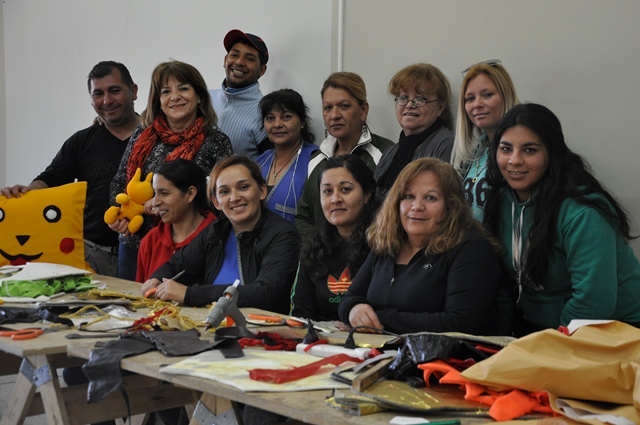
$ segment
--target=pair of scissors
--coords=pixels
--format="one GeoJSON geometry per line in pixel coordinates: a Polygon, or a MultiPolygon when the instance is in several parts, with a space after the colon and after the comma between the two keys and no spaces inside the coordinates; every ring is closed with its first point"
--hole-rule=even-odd
{"type": "Polygon", "coordinates": [[[10,337],[14,340],[25,340],[32,339],[36,338],[45,333],[52,332],[56,331],[58,329],[54,329],[46,328],[48,329],[38,328],[26,328],[28,329],[16,330],[10,330],[0,331],[0,337],[10,337]]]}

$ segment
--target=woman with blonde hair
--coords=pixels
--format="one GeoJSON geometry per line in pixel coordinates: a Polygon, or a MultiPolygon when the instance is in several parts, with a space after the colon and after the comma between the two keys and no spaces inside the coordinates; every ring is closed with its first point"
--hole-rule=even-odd
{"type": "Polygon", "coordinates": [[[483,218],[483,211],[489,189],[486,177],[486,173],[489,156],[489,146],[495,133],[496,126],[501,117],[519,102],[514,85],[510,76],[499,60],[488,60],[469,67],[462,71],[464,77],[461,86],[456,127],[456,135],[453,149],[452,162],[454,167],[463,178],[463,185],[466,199],[471,206],[472,212],[475,219],[482,222],[483,218]]]}
{"type": "MultiPolygon", "coordinates": [[[[231,144],[228,137],[216,127],[217,120],[205,82],[197,69],[190,65],[179,61],[170,61],[159,64],[153,72],[147,107],[143,115],[143,123],[133,133],[123,155],[119,168],[111,184],[110,195],[113,204],[117,194],[125,192],[126,185],[139,167],[142,171],[143,178],[164,162],[181,158],[195,162],[207,175],[218,161],[232,153],[231,144]]],[[[136,234],[130,234],[127,229],[127,220],[121,219],[109,226],[119,234],[118,277],[135,281],[137,265],[137,256],[141,240],[154,225],[158,214],[153,208],[153,199],[145,204],[144,224],[136,234]]]]}
{"type": "Polygon", "coordinates": [[[384,153],[373,175],[377,182],[377,198],[382,201],[404,167],[413,160],[424,157],[435,157],[449,163],[454,140],[451,107],[451,91],[448,79],[436,66],[424,63],[418,63],[406,67],[397,72],[390,80],[388,90],[395,98],[397,119],[402,129],[399,138],[399,142],[384,153]]]}
{"type": "Polygon", "coordinates": [[[473,219],[465,199],[459,177],[451,165],[435,158],[422,158],[408,164],[400,173],[368,231],[368,242],[372,250],[340,303],[339,318],[353,327],[365,326],[367,330],[384,329],[398,333],[421,332],[447,332],[454,331],[475,334],[494,334],[497,328],[494,304],[501,276],[495,245],[489,242],[480,224],[473,219]]]}
{"type": "Polygon", "coordinates": [[[323,118],[325,126],[325,139],[320,145],[318,150],[312,155],[308,168],[308,183],[305,187],[298,203],[295,224],[304,240],[311,234],[316,223],[323,219],[323,213],[320,203],[319,183],[320,179],[319,165],[329,158],[345,154],[355,155],[365,162],[370,169],[374,171],[383,153],[393,145],[392,141],[372,133],[366,121],[368,116],[369,108],[365,83],[359,75],[351,72],[337,72],[330,75],[324,83],[321,91],[323,118]]]}

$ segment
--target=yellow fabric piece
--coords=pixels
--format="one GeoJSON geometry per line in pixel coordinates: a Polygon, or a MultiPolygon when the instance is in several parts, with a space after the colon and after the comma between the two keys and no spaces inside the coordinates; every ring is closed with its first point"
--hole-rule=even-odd
{"type": "Polygon", "coordinates": [[[0,196],[0,253],[0,265],[21,265],[31,261],[63,264],[85,269],[83,230],[83,216],[87,182],[77,182],[57,187],[30,191],[17,198],[8,199],[4,196],[0,196]]]}
{"type": "MultiPolygon", "coordinates": [[[[91,292],[107,293],[106,297],[113,298],[129,298],[146,304],[139,307],[150,307],[151,311],[146,316],[156,318],[152,324],[141,326],[145,329],[152,329],[152,325],[156,325],[162,330],[188,330],[194,328],[206,326],[204,321],[197,322],[188,317],[180,315],[180,307],[172,303],[159,300],[141,298],[137,300],[137,296],[129,294],[120,293],[113,291],[109,291],[91,290],[91,292]]],[[[113,316],[107,313],[94,305],[89,305],[83,307],[76,312],[59,314],[59,317],[70,319],[88,318],[93,319],[82,325],[86,329],[87,328],[101,321],[109,319],[113,316]],[[96,313],[89,316],[86,312],[91,310],[96,313]]],[[[118,317],[116,318],[120,320],[130,321],[132,326],[137,319],[118,317]]]]}

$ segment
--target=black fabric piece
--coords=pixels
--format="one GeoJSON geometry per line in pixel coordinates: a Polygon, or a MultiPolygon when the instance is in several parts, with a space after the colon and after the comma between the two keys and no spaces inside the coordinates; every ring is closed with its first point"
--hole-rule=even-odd
{"type": "Polygon", "coordinates": [[[108,342],[101,348],[92,350],[89,361],[82,366],[82,370],[89,381],[88,392],[88,403],[92,404],[98,402],[107,395],[121,387],[122,381],[122,376],[120,366],[120,362],[122,358],[144,353],[155,349],[155,345],[149,340],[141,335],[134,335],[130,336],[122,336],[117,340],[108,342]]]}
{"type": "Polygon", "coordinates": [[[434,123],[426,130],[422,133],[408,136],[402,131],[399,138],[398,147],[390,166],[385,173],[380,176],[377,182],[377,186],[387,192],[391,187],[404,167],[413,160],[413,156],[417,148],[432,134],[439,130],[443,125],[441,118],[439,116],[434,123]]]}
{"type": "Polygon", "coordinates": [[[38,315],[38,309],[31,308],[15,307],[2,307],[0,310],[0,324],[27,323],[33,323],[38,321],[41,319],[38,315]]]}
{"type": "Polygon", "coordinates": [[[71,308],[64,306],[66,307],[40,307],[38,310],[39,318],[45,321],[62,324],[70,326],[73,326],[73,322],[69,319],[65,318],[60,318],[59,315],[69,312],[71,308]]]}
{"type": "MultiPolygon", "coordinates": [[[[444,360],[453,358],[461,360],[472,359],[476,361],[480,361],[490,357],[490,354],[475,348],[475,344],[450,336],[430,333],[428,334],[418,334],[407,337],[401,352],[390,365],[389,379],[402,380],[417,373],[416,365],[436,360],[444,360]]],[[[423,374],[420,370],[419,374],[423,374]]]]}
{"type": "Polygon", "coordinates": [[[245,328],[235,326],[225,327],[215,329],[214,338],[217,341],[225,339],[255,338],[257,336],[245,328]]]}
{"type": "Polygon", "coordinates": [[[225,358],[237,358],[244,357],[244,353],[239,343],[236,339],[227,339],[221,340],[216,342],[216,346],[215,348],[219,349],[225,358]]]}
{"type": "Polygon", "coordinates": [[[217,342],[213,342],[199,339],[200,333],[196,328],[185,331],[178,331],[162,332],[146,331],[141,334],[152,341],[159,350],[166,356],[177,356],[194,355],[211,349],[217,345],[217,342]]]}

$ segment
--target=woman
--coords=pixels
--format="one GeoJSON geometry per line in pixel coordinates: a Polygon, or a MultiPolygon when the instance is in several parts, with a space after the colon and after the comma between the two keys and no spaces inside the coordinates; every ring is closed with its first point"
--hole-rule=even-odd
{"type": "Polygon", "coordinates": [[[293,225],[267,208],[264,202],[266,195],[266,185],[258,165],[245,156],[233,155],[220,162],[211,172],[209,183],[209,192],[214,206],[222,212],[220,218],[201,232],[190,244],[175,253],[169,261],[155,271],[142,287],[143,294],[157,286],[156,297],[165,300],[172,300],[188,306],[203,306],[218,300],[228,286],[238,278],[242,284],[238,289],[238,306],[259,308],[285,314],[289,312],[289,295],[296,272],[300,245],[300,239],[293,225]],[[183,270],[187,271],[180,279],[186,285],[168,279],[183,270]]]}
{"type": "Polygon", "coordinates": [[[353,327],[364,326],[400,333],[423,332],[463,332],[473,334],[495,334],[495,311],[493,307],[501,275],[498,258],[490,242],[484,237],[481,225],[473,219],[465,200],[459,177],[451,165],[435,158],[422,158],[410,163],[400,173],[368,231],[368,240],[371,251],[339,306],[339,318],[353,327]]]}
{"type": "MultiPolygon", "coordinates": [[[[111,184],[111,197],[113,203],[118,193],[124,193],[126,185],[137,169],[141,167],[143,177],[152,172],[165,161],[181,158],[194,161],[207,175],[219,160],[231,154],[232,150],[229,138],[216,128],[217,120],[206,85],[200,73],[191,65],[177,61],[170,61],[158,65],[153,72],[147,108],[143,114],[143,124],[134,131],[124,153],[118,170],[111,184]]],[[[134,280],[136,276],[137,256],[141,239],[153,226],[157,215],[151,211],[152,200],[145,204],[145,222],[140,230],[132,235],[126,230],[127,220],[120,220],[109,226],[120,234],[118,273],[120,278],[134,280]]]]}
{"type": "Polygon", "coordinates": [[[489,145],[495,133],[496,126],[501,117],[515,105],[519,103],[515,88],[510,76],[499,60],[489,60],[471,66],[464,70],[459,102],[456,126],[456,136],[453,149],[452,164],[463,178],[463,186],[467,200],[471,207],[474,218],[482,223],[483,217],[483,211],[489,187],[486,178],[486,171],[489,155],[489,145]]]}
{"type": "Polygon", "coordinates": [[[318,149],[313,143],[315,137],[310,127],[309,111],[299,93],[290,89],[282,89],[268,94],[262,98],[259,104],[263,120],[263,125],[269,139],[275,147],[266,151],[258,157],[257,162],[260,166],[267,185],[267,196],[266,201],[270,209],[288,220],[293,224],[298,200],[301,196],[307,177],[307,170],[311,154],[318,149]]]}
{"type": "Polygon", "coordinates": [[[422,63],[408,66],[397,72],[390,80],[388,90],[395,98],[397,119],[402,129],[398,143],[384,153],[375,171],[375,177],[378,186],[377,199],[382,202],[401,171],[412,160],[424,157],[435,157],[447,162],[450,160],[454,137],[452,132],[451,93],[448,79],[436,66],[422,63]]]}
{"type": "Polygon", "coordinates": [[[383,152],[394,145],[392,141],[371,133],[366,121],[369,109],[369,105],[366,99],[366,88],[363,80],[359,75],[349,72],[337,72],[330,75],[324,83],[321,91],[323,116],[325,127],[325,139],[321,144],[318,151],[313,154],[308,169],[308,179],[310,183],[306,185],[299,203],[295,223],[303,239],[309,238],[315,224],[323,215],[320,203],[319,184],[319,172],[318,165],[329,158],[345,154],[352,154],[363,160],[372,171],[374,171],[383,152]]]}
{"type": "Polygon", "coordinates": [[[487,178],[491,188],[485,209],[485,223],[501,240],[505,248],[503,262],[511,281],[511,308],[518,300],[513,331],[517,335],[568,324],[572,319],[614,319],[640,326],[640,265],[628,242],[632,238],[628,218],[622,207],[588,170],[584,160],[567,148],[559,120],[548,108],[536,104],[516,105],[500,120],[491,147],[491,153],[487,178]]]}
{"type": "Polygon", "coordinates": [[[215,215],[210,211],[206,194],[206,178],[201,168],[193,162],[182,159],[165,162],[156,169],[153,178],[153,186],[155,194],[152,204],[152,208],[159,216],[161,220],[159,224],[150,230],[142,240],[138,254],[136,282],[145,282],[157,268],[167,262],[175,251],[189,244],[204,228],[215,220],[215,215]]]}
{"type": "Polygon", "coordinates": [[[338,304],[369,252],[365,232],[371,222],[375,209],[375,182],[372,172],[363,161],[352,155],[341,155],[329,159],[321,165],[320,198],[323,216],[309,240],[303,245],[299,269],[292,293],[292,315],[321,321],[338,320],[338,304]]]}

